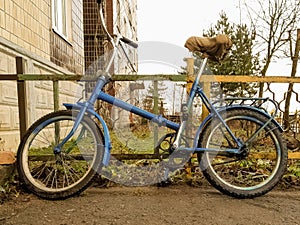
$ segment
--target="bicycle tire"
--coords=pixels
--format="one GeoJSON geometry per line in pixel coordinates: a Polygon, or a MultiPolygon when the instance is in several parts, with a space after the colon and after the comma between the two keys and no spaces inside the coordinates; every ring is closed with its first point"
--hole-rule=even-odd
{"type": "MultiPolygon", "coordinates": [[[[249,153],[246,157],[238,159],[221,156],[215,153],[206,152],[197,154],[200,167],[205,177],[213,187],[223,193],[236,198],[253,198],[265,194],[274,188],[286,171],[288,156],[285,142],[282,133],[277,125],[272,120],[256,137],[251,143],[248,149],[249,153]]],[[[237,138],[246,141],[252,134],[266,123],[270,119],[265,115],[260,113],[255,110],[247,109],[232,109],[220,114],[237,138]]],[[[221,121],[215,118],[208,121],[199,138],[198,146],[205,148],[214,147],[220,148],[220,151],[227,148],[232,148],[233,141],[228,137],[228,133],[224,129],[221,121]]]]}
{"type": "Polygon", "coordinates": [[[49,199],[64,199],[79,194],[88,187],[94,176],[100,169],[104,152],[104,139],[101,131],[93,119],[86,115],[83,118],[78,128],[72,137],[63,147],[59,154],[54,154],[54,147],[63,140],[73,127],[74,122],[78,113],[77,111],[67,110],[63,110],[51,113],[44,116],[35,122],[27,131],[19,146],[17,154],[17,168],[21,181],[29,191],[42,198],[49,199]]]}

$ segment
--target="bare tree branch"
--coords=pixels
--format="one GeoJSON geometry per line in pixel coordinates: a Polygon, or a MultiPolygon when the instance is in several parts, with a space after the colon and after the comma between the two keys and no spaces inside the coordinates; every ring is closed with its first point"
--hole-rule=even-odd
{"type": "MultiPolygon", "coordinates": [[[[251,6],[249,1],[244,0],[244,4],[246,7],[248,15],[250,19],[252,25],[256,31],[256,36],[259,41],[257,45],[261,56],[263,57],[263,65],[261,73],[263,77],[265,76],[269,67],[273,57],[278,58],[281,54],[286,55],[287,51],[285,50],[291,46],[289,39],[283,37],[296,29],[297,24],[300,20],[299,16],[300,4],[300,0],[261,0],[251,1],[251,6]]],[[[263,85],[260,86],[259,96],[262,97],[263,85]]],[[[291,56],[293,51],[290,51],[291,56]]]]}

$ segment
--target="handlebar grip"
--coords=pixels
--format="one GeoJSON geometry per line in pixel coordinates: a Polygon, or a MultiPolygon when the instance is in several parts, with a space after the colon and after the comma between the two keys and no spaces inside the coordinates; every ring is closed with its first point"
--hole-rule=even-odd
{"type": "Polygon", "coordinates": [[[100,4],[101,4],[103,0],[97,0],[97,3],[100,4]]]}
{"type": "Polygon", "coordinates": [[[134,48],[138,48],[138,43],[137,43],[134,41],[127,38],[123,36],[121,39],[121,41],[129,45],[134,48]]]}

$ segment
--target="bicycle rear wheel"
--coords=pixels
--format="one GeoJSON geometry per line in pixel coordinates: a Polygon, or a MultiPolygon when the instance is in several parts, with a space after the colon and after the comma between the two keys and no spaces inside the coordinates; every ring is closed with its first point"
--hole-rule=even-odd
{"type": "MultiPolygon", "coordinates": [[[[270,122],[252,141],[248,147],[248,153],[242,157],[225,157],[224,154],[212,153],[207,152],[198,154],[198,159],[200,163],[200,167],[207,180],[217,189],[223,193],[238,198],[253,198],[264,194],[273,189],[280,180],[285,171],[287,162],[287,151],[282,134],[274,122],[270,122]]],[[[228,126],[237,138],[245,142],[270,119],[254,110],[248,109],[234,109],[221,113],[228,126]]],[[[208,148],[219,148],[220,152],[230,148],[238,148],[221,122],[221,121],[215,118],[207,123],[199,139],[199,147],[208,148]]]]}
{"type": "Polygon", "coordinates": [[[49,113],[37,121],[31,126],[20,143],[17,155],[17,166],[20,178],[28,190],[40,197],[50,199],[63,199],[78,194],[87,188],[102,162],[104,141],[103,134],[93,120],[87,116],[84,117],[74,134],[62,148],[60,153],[54,155],[54,147],[64,139],[69,134],[73,127],[78,112],[67,110],[49,113]]]}

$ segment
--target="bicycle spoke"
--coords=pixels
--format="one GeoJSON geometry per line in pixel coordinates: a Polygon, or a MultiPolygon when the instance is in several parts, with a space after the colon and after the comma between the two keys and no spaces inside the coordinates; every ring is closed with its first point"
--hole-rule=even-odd
{"type": "Polygon", "coordinates": [[[42,180],[41,180],[43,184],[47,187],[48,187],[48,182],[50,181],[53,171],[55,171],[54,167],[52,170],[47,169],[50,170],[48,172],[50,173],[42,180]]]}
{"type": "Polygon", "coordinates": [[[37,171],[35,174],[35,170],[39,169],[39,167],[32,170],[33,177],[37,179],[41,178],[40,177],[40,175],[41,177],[44,172],[46,168],[46,164],[42,164],[44,165],[42,169],[37,171]]]}

